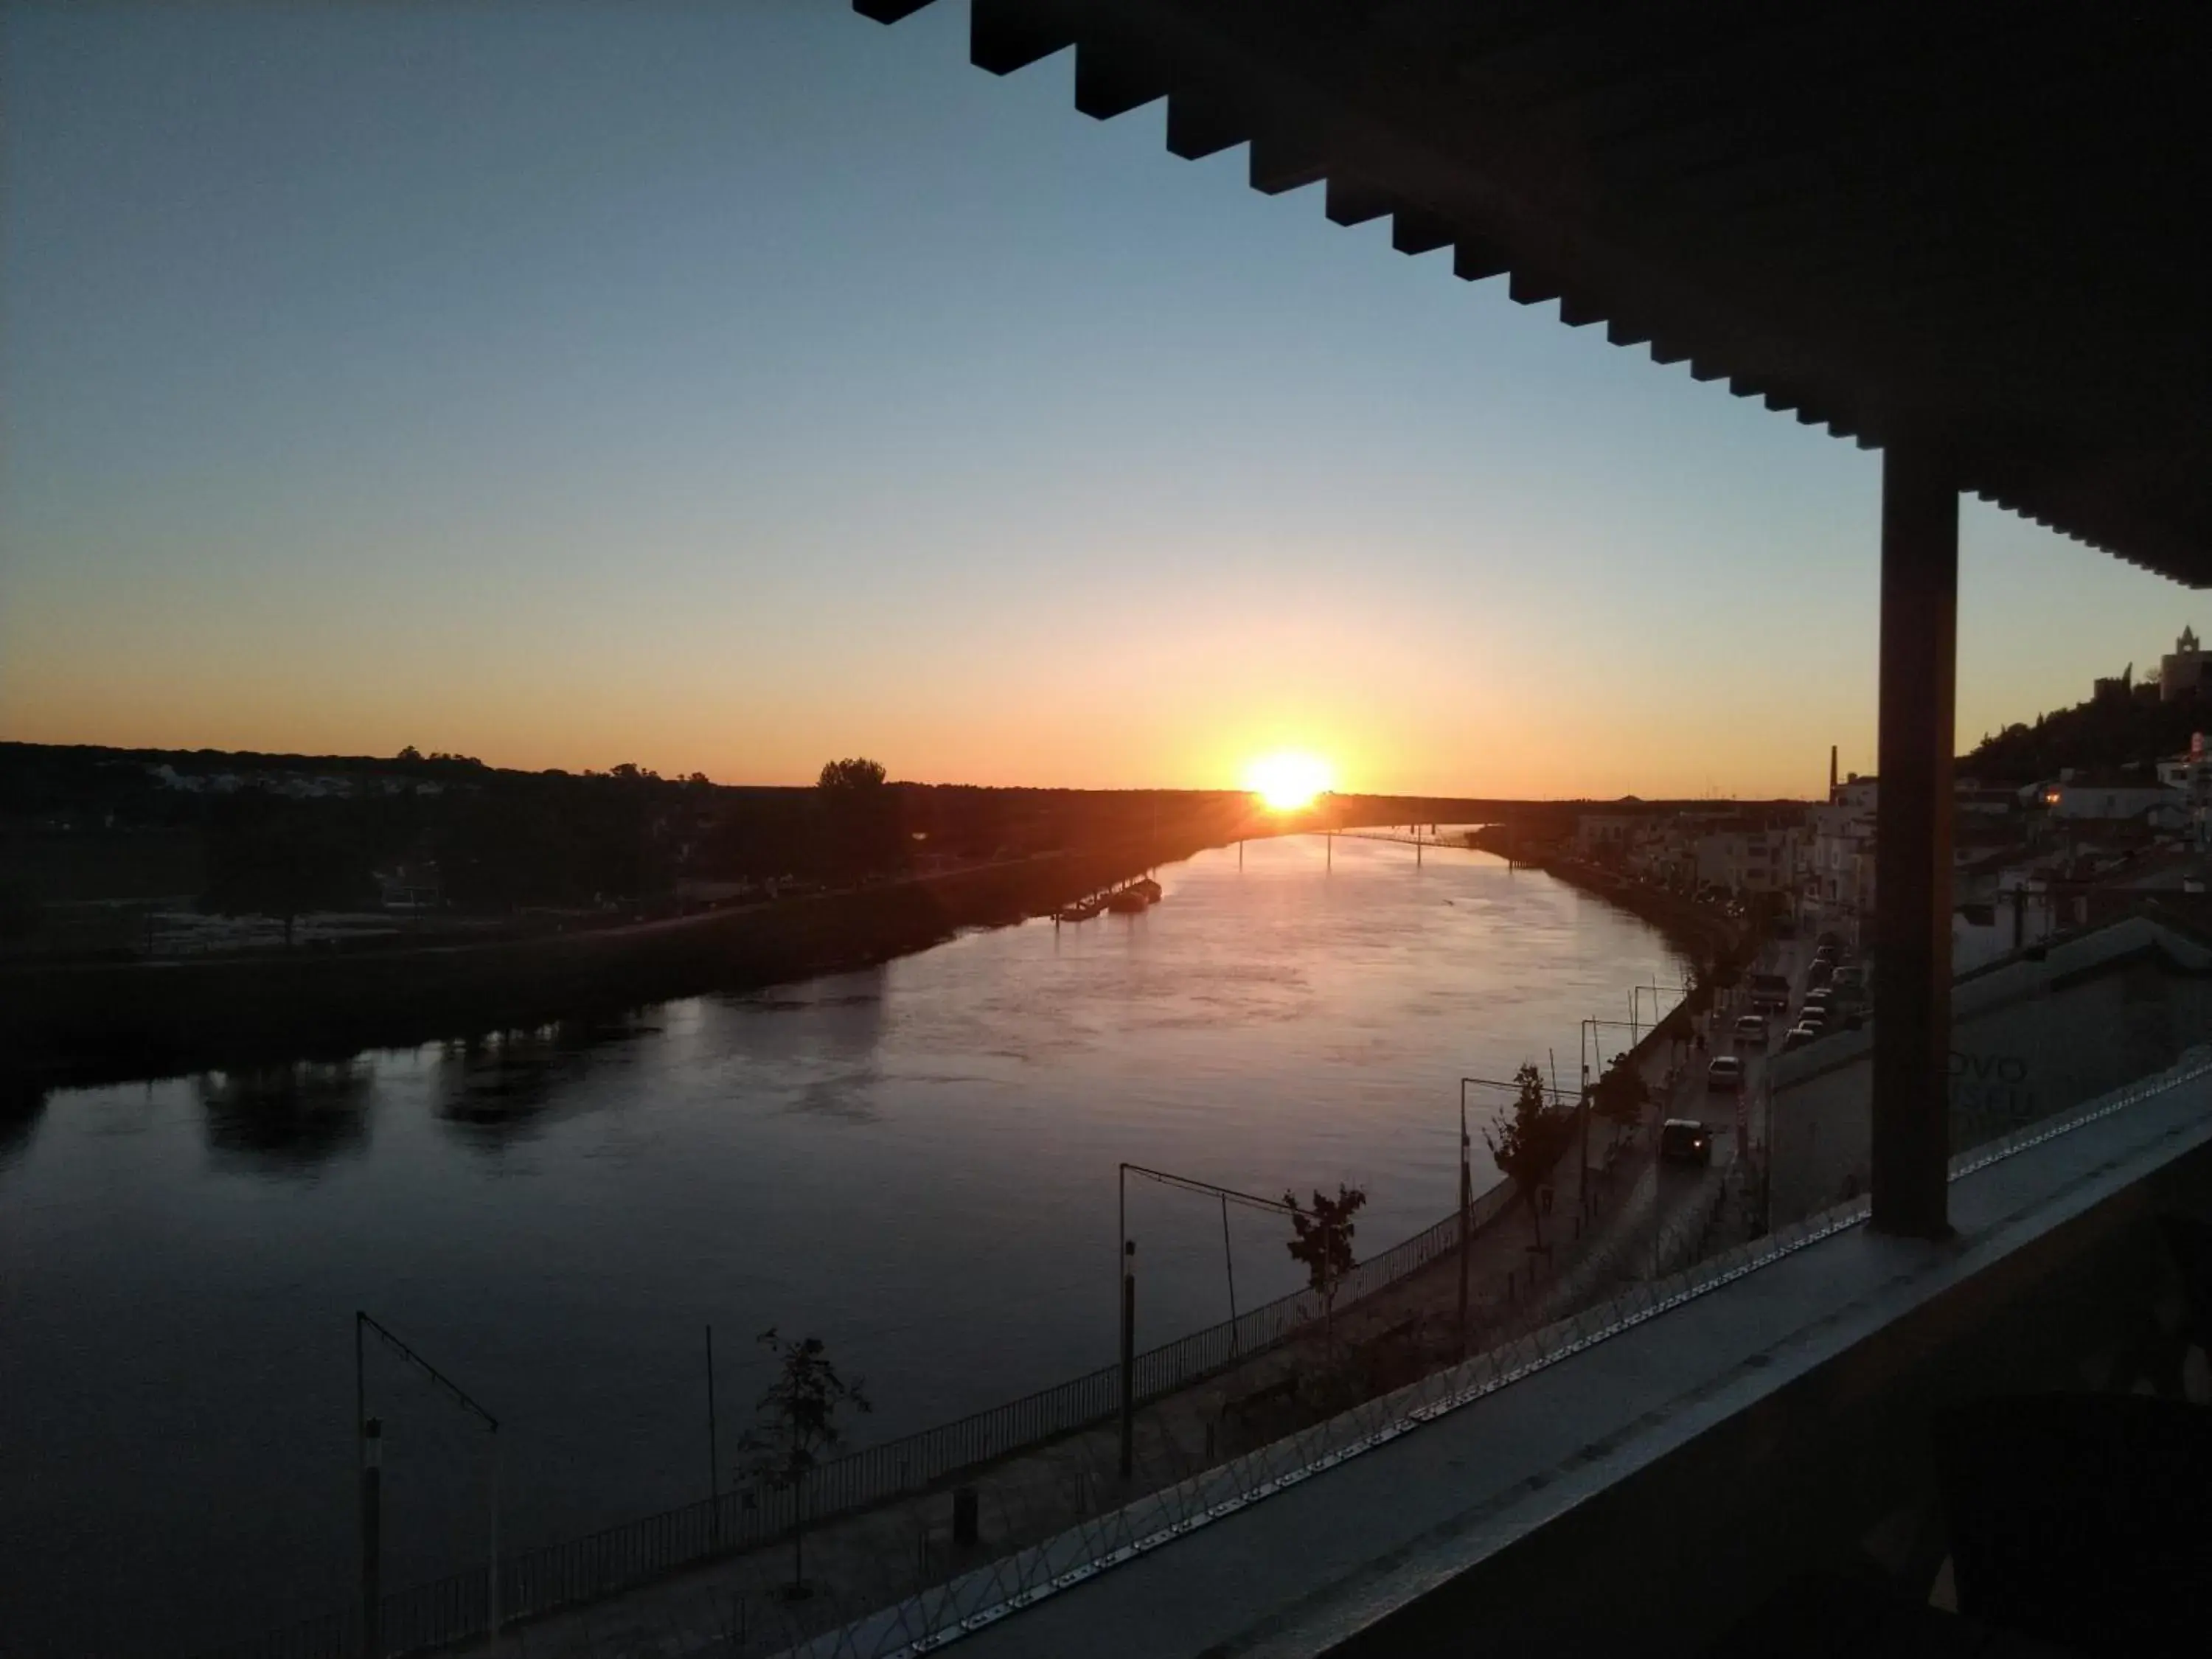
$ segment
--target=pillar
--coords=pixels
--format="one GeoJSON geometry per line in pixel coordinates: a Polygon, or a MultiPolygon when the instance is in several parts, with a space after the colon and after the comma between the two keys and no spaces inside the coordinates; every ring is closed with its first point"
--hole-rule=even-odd
{"type": "Polygon", "coordinates": [[[1883,465],[1872,1103],[1871,1222],[1879,1231],[1929,1239],[1947,1235],[1948,1090],[1951,977],[1951,886],[1958,505],[1955,480],[1940,450],[1906,441],[1886,448],[1883,465]]]}

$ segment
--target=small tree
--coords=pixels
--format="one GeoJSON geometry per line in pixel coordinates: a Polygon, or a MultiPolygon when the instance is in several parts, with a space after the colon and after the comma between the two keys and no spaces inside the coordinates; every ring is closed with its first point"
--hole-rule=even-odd
{"type": "Polygon", "coordinates": [[[1514,1184],[1516,1197],[1528,1206],[1536,1244],[1542,1245],[1538,1192],[1572,1140],[1576,1127],[1572,1111],[1552,1103],[1540,1069],[1533,1063],[1524,1063],[1514,1074],[1518,1093],[1510,1112],[1500,1110],[1483,1136],[1496,1164],[1514,1184]]]}
{"type": "Polygon", "coordinates": [[[755,1426],[744,1436],[744,1471],[776,1489],[789,1489],[793,1494],[794,1575],[787,1593],[795,1599],[808,1593],[802,1570],[805,1480],[823,1453],[842,1443],[838,1415],[848,1408],[863,1413],[872,1411],[859,1378],[848,1384],[839,1375],[818,1337],[787,1341],[772,1327],[756,1339],[777,1360],[776,1376],[757,1400],[755,1426]]]}
{"type": "Polygon", "coordinates": [[[1333,1200],[1318,1189],[1314,1190],[1310,1211],[1300,1206],[1294,1193],[1285,1191],[1283,1202],[1291,1208],[1294,1236],[1286,1246],[1292,1258],[1308,1267],[1310,1286],[1321,1294],[1324,1308],[1325,1342],[1333,1348],[1333,1304],[1344,1277],[1356,1263],[1352,1243],[1357,1228],[1352,1218],[1367,1201],[1364,1190],[1340,1183],[1338,1195],[1333,1200]]]}

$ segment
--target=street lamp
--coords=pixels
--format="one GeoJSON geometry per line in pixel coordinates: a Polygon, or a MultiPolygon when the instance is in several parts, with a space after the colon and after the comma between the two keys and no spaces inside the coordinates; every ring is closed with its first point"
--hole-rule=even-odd
{"type": "Polygon", "coordinates": [[[1459,1355],[1464,1360],[1468,1350],[1468,1314],[1471,1251],[1471,1145],[1467,1120],[1467,1086],[1472,1079],[1462,1077],[1459,1084],[1459,1195],[1457,1321],[1459,1355]]]}
{"type": "Polygon", "coordinates": [[[1231,1301],[1232,1346],[1236,1340],[1233,1258],[1231,1255],[1227,1207],[1231,1202],[1273,1213],[1297,1215],[1296,1206],[1203,1181],[1123,1161],[1117,1168],[1117,1209],[1121,1237],[1119,1423],[1121,1476],[1127,1480],[1133,1474],[1135,1282],[1134,1267],[1135,1243],[1129,1236],[1127,1218],[1127,1179],[1131,1173],[1167,1186],[1216,1198],[1222,1207],[1223,1233],[1231,1301]]]}
{"type": "Polygon", "coordinates": [[[489,1435],[489,1557],[487,1574],[488,1634],[496,1637],[501,1624],[499,1518],[500,1502],[498,1419],[364,1310],[356,1310],[356,1402],[361,1447],[363,1635],[367,1654],[380,1654],[380,1511],[381,1421],[366,1415],[364,1336],[372,1333],[404,1360],[417,1369],[485,1425],[489,1435]]]}
{"type": "Polygon", "coordinates": [[[1636,984],[1632,986],[1632,1027],[1633,1030],[1640,1012],[1641,996],[1649,994],[1654,1000],[1655,1014],[1651,1024],[1655,1029],[1663,1018],[1663,1012],[1661,1009],[1662,989],[1654,983],[1647,984],[1636,984]]]}

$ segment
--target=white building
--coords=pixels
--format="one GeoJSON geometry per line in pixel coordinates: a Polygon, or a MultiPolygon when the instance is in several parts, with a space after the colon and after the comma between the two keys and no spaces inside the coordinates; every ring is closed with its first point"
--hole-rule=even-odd
{"type": "Polygon", "coordinates": [[[1828,805],[1810,809],[1802,872],[1804,895],[1825,921],[1856,945],[1863,921],[1870,916],[1874,900],[1875,827],[1878,787],[1876,779],[1854,777],[1833,788],[1828,805]]]}
{"type": "Polygon", "coordinates": [[[1794,890],[1798,859],[1799,832],[1795,827],[1734,828],[1700,835],[1695,844],[1697,880],[1700,886],[1710,885],[1734,894],[1794,890]]]}
{"type": "Polygon", "coordinates": [[[2188,820],[2188,798],[2184,792],[2160,784],[2115,784],[2068,780],[2045,786],[2042,800],[2053,820],[2102,823],[2142,822],[2154,830],[2182,828],[2188,820]]]}
{"type": "Polygon", "coordinates": [[[1588,860],[1623,854],[1643,841],[1652,822],[1647,814],[1586,812],[1578,816],[1574,834],[1577,854],[1588,860]]]}

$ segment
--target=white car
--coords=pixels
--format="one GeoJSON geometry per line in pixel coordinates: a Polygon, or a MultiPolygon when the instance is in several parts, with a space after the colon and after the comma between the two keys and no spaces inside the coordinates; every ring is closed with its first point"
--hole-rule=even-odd
{"type": "Polygon", "coordinates": [[[1740,1058],[1734,1055],[1720,1055],[1711,1060],[1707,1070],[1707,1086],[1710,1091],[1723,1092],[1734,1092],[1741,1091],[1744,1079],[1743,1065],[1740,1058]]]}
{"type": "Polygon", "coordinates": [[[1735,1021],[1733,1028],[1735,1042],[1739,1045],[1749,1043],[1763,1045],[1767,1039],[1768,1029],[1765,1016],[1756,1013],[1746,1013],[1735,1021]]]}

